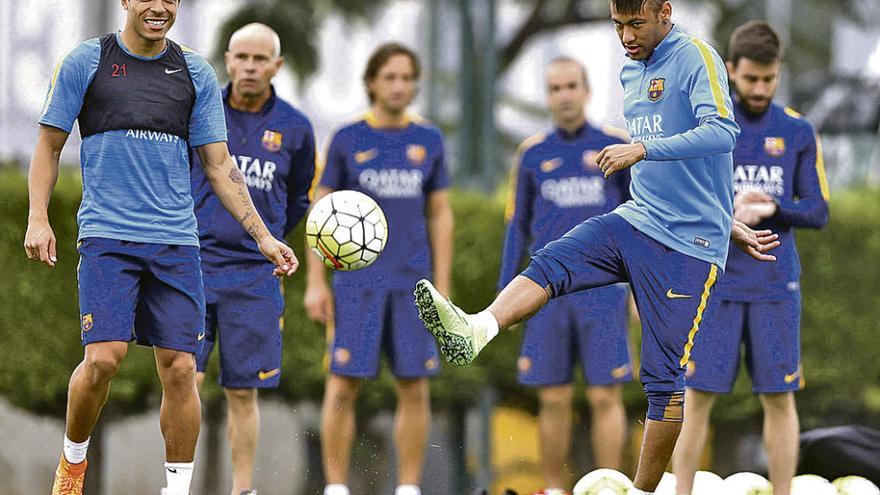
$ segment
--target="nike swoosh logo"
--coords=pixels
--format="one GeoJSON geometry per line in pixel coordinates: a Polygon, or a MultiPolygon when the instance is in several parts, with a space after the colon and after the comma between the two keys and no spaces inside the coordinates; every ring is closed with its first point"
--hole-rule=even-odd
{"type": "Polygon", "coordinates": [[[356,152],[354,156],[356,163],[359,164],[369,161],[375,158],[378,154],[377,148],[372,148],[365,151],[356,152]]]}
{"type": "Polygon", "coordinates": [[[175,468],[166,468],[168,472],[172,473],[173,474],[177,474],[177,469],[175,468]]]}
{"type": "Polygon", "coordinates": [[[673,292],[673,289],[669,289],[666,293],[666,297],[669,299],[674,299],[689,298],[693,297],[691,295],[677,294],[673,292]]]}
{"type": "Polygon", "coordinates": [[[167,68],[164,69],[166,75],[167,74],[173,74],[181,71],[183,69],[176,69],[172,70],[167,68]]]}
{"type": "Polygon", "coordinates": [[[796,371],[796,372],[789,374],[784,375],[784,380],[786,384],[789,384],[793,382],[798,379],[799,374],[800,373],[796,371]]]}
{"type": "Polygon", "coordinates": [[[197,340],[200,341],[204,340],[205,336],[205,332],[198,333],[197,340]]]}
{"type": "Polygon", "coordinates": [[[276,368],[267,372],[261,371],[258,374],[259,381],[260,380],[265,380],[275,376],[279,374],[281,370],[279,369],[281,368],[276,368]]]}

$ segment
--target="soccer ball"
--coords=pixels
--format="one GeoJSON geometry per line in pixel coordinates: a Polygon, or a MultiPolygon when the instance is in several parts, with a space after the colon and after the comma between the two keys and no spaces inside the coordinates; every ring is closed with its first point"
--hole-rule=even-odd
{"type": "Polygon", "coordinates": [[[658,485],[654,491],[655,495],[677,495],[677,481],[676,476],[672,473],[668,472],[664,472],[662,477],[658,485]]]}
{"type": "Polygon", "coordinates": [[[624,495],[634,486],[627,476],[613,469],[602,468],[593,471],[587,474],[578,481],[574,487],[573,491],[573,495],[624,495]]]}
{"type": "Polygon", "coordinates": [[[839,495],[880,495],[880,488],[868,479],[858,476],[847,476],[838,478],[831,484],[837,488],[839,495]]]}
{"type": "Polygon", "coordinates": [[[723,483],[723,479],[719,476],[709,471],[697,471],[695,474],[693,484],[692,495],[712,495],[722,493],[721,487],[723,483]]]}
{"type": "Polygon", "coordinates": [[[837,489],[827,480],[820,476],[807,474],[796,476],[792,479],[791,491],[792,495],[838,495],[837,489]]]}
{"type": "Polygon", "coordinates": [[[768,495],[772,494],[772,490],[770,482],[762,476],[751,472],[742,472],[731,475],[724,480],[721,485],[723,493],[733,495],[768,495]]]}
{"type": "Polygon", "coordinates": [[[375,201],[365,194],[351,190],[340,190],[328,194],[316,203],[309,214],[306,223],[306,239],[309,246],[318,256],[325,265],[333,269],[347,271],[360,269],[368,266],[376,260],[385,247],[388,236],[387,222],[384,213],[375,201]]]}

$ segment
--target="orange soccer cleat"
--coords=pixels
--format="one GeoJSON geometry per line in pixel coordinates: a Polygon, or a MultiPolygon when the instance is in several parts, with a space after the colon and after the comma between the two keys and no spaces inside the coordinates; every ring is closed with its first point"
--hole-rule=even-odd
{"type": "Polygon", "coordinates": [[[61,459],[57,468],[51,494],[54,495],[82,495],[85,475],[87,464],[86,460],[78,464],[70,464],[62,454],[61,459]]]}

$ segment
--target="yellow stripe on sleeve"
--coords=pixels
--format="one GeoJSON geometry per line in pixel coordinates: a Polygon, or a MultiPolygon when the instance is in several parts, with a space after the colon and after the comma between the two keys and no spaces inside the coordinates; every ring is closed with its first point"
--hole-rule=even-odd
{"type": "Polygon", "coordinates": [[[815,136],[816,146],[816,165],[815,163],[818,178],[821,192],[825,201],[830,201],[830,190],[827,179],[822,148],[821,141],[818,135],[815,136]]]}
{"type": "Polygon", "coordinates": [[[712,94],[718,113],[721,118],[727,118],[732,114],[725,104],[723,91],[719,82],[719,75],[711,54],[710,48],[701,40],[697,38],[691,38],[692,43],[697,47],[702,57],[707,70],[712,94]]]}
{"type": "Polygon", "coordinates": [[[518,147],[516,151],[510,173],[509,183],[508,200],[505,207],[505,222],[508,223],[513,219],[516,207],[516,198],[518,183],[518,176],[524,154],[532,147],[544,141],[547,135],[543,133],[538,133],[524,140],[518,147]]]}
{"type": "Polygon", "coordinates": [[[716,265],[711,265],[710,271],[704,286],[699,305],[690,331],[688,335],[688,342],[685,344],[682,358],[680,360],[680,366],[684,367],[688,363],[693,346],[695,337],[699,330],[699,325],[703,317],[703,313],[706,308],[711,289],[716,281],[718,269],[716,265]]]}
{"type": "Polygon", "coordinates": [[[67,58],[73,51],[77,47],[74,47],[65,54],[57,64],[53,72],[50,82],[50,87],[47,95],[45,100],[41,115],[45,114],[54,96],[58,77],[62,66],[64,62],[67,58]]]}

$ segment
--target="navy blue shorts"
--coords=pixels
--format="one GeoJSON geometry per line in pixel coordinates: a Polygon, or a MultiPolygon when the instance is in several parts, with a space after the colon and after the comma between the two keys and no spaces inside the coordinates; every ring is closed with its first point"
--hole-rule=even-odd
{"type": "Polygon", "coordinates": [[[646,392],[683,392],[685,385],[685,366],[689,359],[718,270],[716,266],[673,250],[641,233],[617,214],[610,213],[589,219],[575,227],[561,238],[548,244],[534,254],[528,267],[522,274],[548,290],[555,297],[583,290],[624,282],[630,283],[642,324],[641,366],[639,376],[646,392]]]}
{"type": "Polygon", "coordinates": [[[196,354],[200,350],[204,336],[205,301],[198,247],[134,242],[102,238],[84,238],[79,245],[78,286],[80,309],[82,346],[97,342],[116,341],[130,342],[196,354]]]}
{"type": "Polygon", "coordinates": [[[552,300],[527,322],[518,367],[520,384],[531,386],[548,386],[566,384],[572,382],[574,369],[580,361],[587,385],[610,385],[631,380],[632,376],[627,334],[628,312],[628,291],[625,285],[620,284],[566,295],[552,300]]]}
{"type": "Polygon", "coordinates": [[[805,384],[800,359],[800,295],[796,294],[786,301],[746,302],[715,299],[709,303],[706,320],[702,327],[689,363],[686,378],[687,387],[715,393],[729,393],[732,389],[738,372],[741,356],[741,347],[744,347],[746,367],[751,378],[754,393],[774,393],[800,390],[805,384]]]}
{"type": "Polygon", "coordinates": [[[417,309],[412,303],[412,290],[334,287],[335,309],[335,322],[328,327],[330,370],[333,374],[350,377],[373,377],[378,374],[381,351],[384,350],[392,372],[397,378],[419,378],[434,375],[439,372],[439,358],[434,338],[418,318],[417,309]]]}
{"type": "Polygon", "coordinates": [[[282,354],[282,340],[284,301],[281,281],[272,274],[274,267],[266,262],[228,264],[222,271],[203,266],[207,306],[205,324],[206,335],[203,349],[197,356],[197,371],[205,371],[214,347],[219,347],[220,369],[219,383],[226,388],[266,388],[277,387],[280,381],[282,354]]]}

